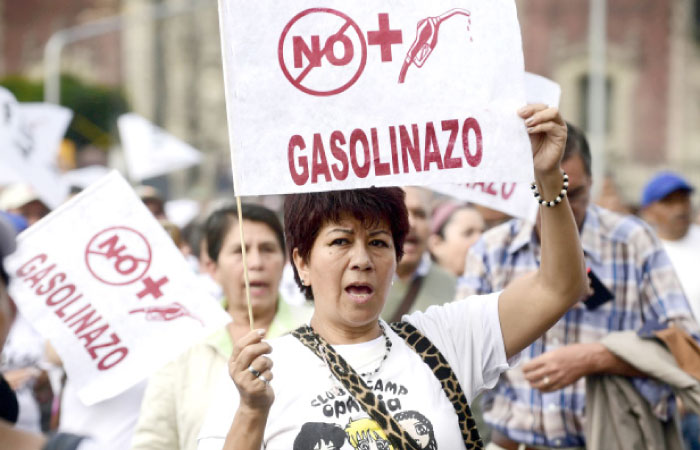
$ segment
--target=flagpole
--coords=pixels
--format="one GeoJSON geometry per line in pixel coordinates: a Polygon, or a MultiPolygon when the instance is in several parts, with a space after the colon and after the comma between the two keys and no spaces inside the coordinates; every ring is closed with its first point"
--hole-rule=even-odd
{"type": "Polygon", "coordinates": [[[242,208],[240,196],[236,193],[236,197],[238,216],[240,237],[242,253],[242,259],[244,270],[245,293],[246,295],[251,331],[254,329],[254,324],[252,306],[250,298],[250,286],[248,270],[245,240],[244,242],[243,223],[242,208]]]}

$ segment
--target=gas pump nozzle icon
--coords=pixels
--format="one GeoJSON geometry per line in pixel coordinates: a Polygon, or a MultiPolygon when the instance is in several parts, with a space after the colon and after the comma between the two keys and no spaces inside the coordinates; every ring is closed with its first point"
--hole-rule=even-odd
{"type": "Polygon", "coordinates": [[[405,58],[399,77],[399,84],[404,83],[407,71],[411,64],[415,64],[420,69],[437,45],[438,39],[438,33],[440,24],[447,19],[456,15],[462,15],[470,18],[470,11],[463,9],[457,8],[449,11],[439,16],[426,18],[419,21],[417,25],[416,37],[405,58]]]}

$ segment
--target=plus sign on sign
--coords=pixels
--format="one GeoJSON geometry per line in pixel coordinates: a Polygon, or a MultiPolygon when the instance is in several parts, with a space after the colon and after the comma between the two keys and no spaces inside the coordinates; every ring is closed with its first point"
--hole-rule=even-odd
{"type": "Polygon", "coordinates": [[[20,235],[17,250],[7,261],[6,267],[13,278],[8,290],[22,313],[59,353],[70,378],[82,389],[77,393],[85,404],[92,404],[117,395],[143,379],[191,345],[225,324],[230,318],[201,286],[169,236],[123,179],[115,172],[96,183],[20,235]]]}
{"type": "Polygon", "coordinates": [[[227,103],[235,187],[243,196],[395,185],[420,185],[451,182],[507,182],[530,181],[532,177],[531,151],[524,125],[516,111],[525,104],[523,60],[520,33],[514,0],[400,0],[389,2],[328,0],[320,6],[316,1],[219,0],[227,103]]]}

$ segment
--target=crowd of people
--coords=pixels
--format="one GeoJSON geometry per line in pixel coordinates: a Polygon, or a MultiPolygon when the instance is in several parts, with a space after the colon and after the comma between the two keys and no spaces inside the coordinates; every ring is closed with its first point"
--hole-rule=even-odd
{"type": "MultiPolygon", "coordinates": [[[[543,202],[536,223],[514,218],[497,224],[478,207],[438,195],[423,187],[381,188],[287,195],[282,213],[254,204],[243,204],[240,214],[232,202],[180,229],[167,220],[160,195],[150,186],[136,189],[146,205],[164,227],[202,280],[202,289],[215,294],[233,321],[125,392],[92,406],[83,405],[51,346],[16,309],[6,290],[11,274],[3,273],[0,296],[1,385],[0,448],[201,449],[434,449],[479,448],[514,450],[553,448],[576,449],[700,449],[700,346],[700,281],[694,261],[700,256],[700,224],[693,222],[693,186],[678,173],[660,172],[649,180],[639,198],[639,217],[612,212],[592,203],[591,154],[584,134],[552,108],[529,106],[520,111],[531,137],[535,175],[533,200],[543,202]],[[246,248],[254,331],[250,329],[241,249],[246,248]]],[[[13,251],[16,235],[50,212],[27,186],[11,186],[0,192],[0,248],[3,258],[13,251]]]]}

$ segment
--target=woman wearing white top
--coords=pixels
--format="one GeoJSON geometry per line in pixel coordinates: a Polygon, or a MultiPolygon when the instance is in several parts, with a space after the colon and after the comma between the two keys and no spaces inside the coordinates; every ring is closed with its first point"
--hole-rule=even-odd
{"type": "MultiPolygon", "coordinates": [[[[308,328],[269,342],[263,341],[263,330],[252,331],[236,343],[229,365],[230,380],[221,390],[200,433],[198,449],[363,449],[438,448],[442,449],[481,448],[478,436],[466,437],[453,404],[443,392],[435,373],[401,337],[379,318],[399,258],[408,226],[402,191],[396,188],[372,188],[363,190],[290,195],[285,202],[285,231],[300,288],[315,302],[315,311],[308,328]],[[349,394],[344,375],[353,370],[360,375],[354,381],[369,389],[385,414],[400,427],[392,432],[380,416],[369,414],[362,408],[362,398],[349,394]],[[301,343],[310,336],[318,344],[319,356],[301,343]],[[350,367],[337,364],[337,353],[350,367]]],[[[535,175],[541,198],[559,201],[541,209],[543,233],[540,270],[513,282],[502,292],[432,307],[425,312],[403,316],[405,320],[426,337],[445,357],[469,401],[481,390],[496,383],[499,374],[508,368],[509,360],[538,337],[585,294],[586,284],[583,257],[576,226],[563,189],[567,184],[559,166],[566,139],[566,127],[557,110],[531,104],[520,111],[531,136],[535,175]]]]}

